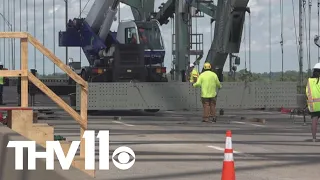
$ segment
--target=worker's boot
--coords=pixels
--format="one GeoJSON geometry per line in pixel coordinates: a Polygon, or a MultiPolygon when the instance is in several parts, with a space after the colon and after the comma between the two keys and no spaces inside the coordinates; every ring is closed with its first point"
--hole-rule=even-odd
{"type": "Polygon", "coordinates": [[[202,122],[209,122],[209,120],[207,119],[203,119],[202,122]]]}
{"type": "Polygon", "coordinates": [[[217,122],[217,118],[215,117],[211,117],[211,121],[212,123],[216,123],[217,122]]]}

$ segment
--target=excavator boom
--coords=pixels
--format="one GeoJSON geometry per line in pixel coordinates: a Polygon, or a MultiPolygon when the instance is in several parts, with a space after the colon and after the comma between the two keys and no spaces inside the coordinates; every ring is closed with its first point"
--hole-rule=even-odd
{"type": "Polygon", "coordinates": [[[206,61],[211,63],[213,68],[222,70],[225,64],[228,54],[239,53],[241,43],[243,28],[245,20],[245,13],[250,10],[247,7],[249,0],[218,0],[216,11],[216,18],[215,23],[214,38],[207,56],[206,61]]]}

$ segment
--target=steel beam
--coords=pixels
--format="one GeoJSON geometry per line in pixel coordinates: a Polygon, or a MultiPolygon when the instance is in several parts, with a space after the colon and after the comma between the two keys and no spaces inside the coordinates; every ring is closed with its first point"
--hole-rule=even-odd
{"type": "Polygon", "coordinates": [[[206,61],[210,62],[213,68],[219,68],[219,69],[223,68],[229,53],[238,53],[240,49],[241,41],[246,10],[249,0],[218,0],[216,11],[216,17],[214,34],[214,38],[207,56],[206,61]]]}
{"type": "Polygon", "coordinates": [[[184,80],[184,76],[185,72],[190,60],[189,59],[189,55],[190,43],[189,38],[190,38],[188,30],[189,29],[188,25],[188,21],[192,18],[190,18],[190,14],[185,12],[186,11],[185,7],[185,3],[182,1],[175,1],[175,47],[175,60],[176,58],[175,67],[175,76],[176,74],[175,80],[180,82],[184,80]]]}
{"type": "Polygon", "coordinates": [[[175,12],[175,10],[176,0],[168,0],[161,8],[156,15],[155,19],[156,18],[159,21],[161,25],[166,24],[168,23],[168,19],[171,17],[173,17],[173,15],[175,12]]]}
{"type": "Polygon", "coordinates": [[[205,14],[209,16],[214,20],[216,19],[216,13],[215,15],[217,7],[217,6],[211,3],[202,3],[194,1],[191,4],[193,7],[199,10],[205,14]]]}
{"type": "Polygon", "coordinates": [[[142,17],[143,11],[142,7],[141,0],[121,0],[120,2],[125,4],[131,7],[132,12],[135,20],[140,20],[142,17]]]}
{"type": "Polygon", "coordinates": [[[140,21],[145,21],[150,15],[154,10],[154,0],[121,0],[121,2],[131,7],[132,12],[135,20],[140,21]]]}

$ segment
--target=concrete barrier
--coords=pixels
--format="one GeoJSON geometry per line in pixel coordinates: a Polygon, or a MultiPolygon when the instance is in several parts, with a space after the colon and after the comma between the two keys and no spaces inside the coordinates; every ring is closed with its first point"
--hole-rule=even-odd
{"type": "MultiPolygon", "coordinates": [[[[46,159],[36,159],[36,170],[28,170],[27,167],[28,161],[27,152],[28,152],[26,148],[24,148],[23,162],[25,170],[15,170],[15,150],[12,148],[7,148],[8,141],[28,141],[28,139],[13,131],[7,127],[0,125],[0,180],[76,180],[95,180],[91,177],[77,169],[71,166],[69,170],[62,170],[59,162],[55,158],[55,170],[46,170],[46,159]]],[[[37,151],[45,151],[45,149],[38,145],[37,147],[37,151]]]]}

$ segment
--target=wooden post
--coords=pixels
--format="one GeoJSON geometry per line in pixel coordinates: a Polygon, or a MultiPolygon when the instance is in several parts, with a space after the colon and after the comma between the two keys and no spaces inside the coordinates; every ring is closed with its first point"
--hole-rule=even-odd
{"type": "MultiPolygon", "coordinates": [[[[87,106],[88,96],[88,92],[86,88],[85,87],[81,87],[81,92],[80,99],[81,97],[80,103],[81,101],[80,109],[81,117],[85,122],[87,126],[87,106]]],[[[80,157],[85,157],[85,139],[82,138],[84,133],[86,129],[85,129],[81,127],[80,132],[81,139],[80,148],[80,157]]]]}
{"type": "MultiPolygon", "coordinates": [[[[28,70],[28,39],[26,38],[21,38],[20,42],[21,44],[21,70],[27,72],[28,70]]],[[[28,107],[28,77],[26,76],[22,76],[21,79],[21,107],[28,107]]]]}

